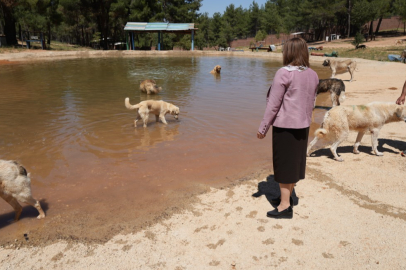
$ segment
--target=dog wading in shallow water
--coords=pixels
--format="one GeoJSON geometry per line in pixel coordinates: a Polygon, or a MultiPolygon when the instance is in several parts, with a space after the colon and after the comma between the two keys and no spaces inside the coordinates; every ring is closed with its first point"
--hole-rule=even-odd
{"type": "Polygon", "coordinates": [[[135,105],[131,105],[128,96],[125,100],[125,105],[127,109],[132,110],[137,110],[137,117],[134,122],[134,126],[136,126],[137,121],[141,119],[143,120],[143,126],[146,127],[148,122],[149,114],[154,114],[156,118],[156,122],[160,121],[166,125],[167,123],[165,119],[165,115],[169,113],[169,114],[173,115],[175,119],[178,119],[178,114],[179,116],[180,111],[178,107],[170,103],[162,101],[150,100],[143,101],[135,105]]]}
{"type": "Polygon", "coordinates": [[[156,82],[153,80],[144,80],[140,85],[140,91],[149,94],[158,94],[162,89],[161,87],[157,87],[156,82]]]}
{"type": "Polygon", "coordinates": [[[322,80],[319,80],[319,83],[317,87],[317,95],[324,92],[330,92],[330,97],[332,102],[332,106],[334,107],[344,102],[345,98],[345,86],[342,80],[338,79],[326,79],[322,80]]]}
{"type": "Polygon", "coordinates": [[[312,147],[316,144],[319,139],[324,139],[331,144],[330,149],[336,161],[344,161],[336,153],[337,148],[348,136],[350,131],[357,131],[358,135],[355,142],[353,151],[355,154],[359,154],[358,148],[365,133],[371,132],[372,148],[373,152],[378,156],[382,156],[384,154],[377,150],[379,132],[384,124],[394,122],[406,121],[406,106],[403,106],[392,103],[378,102],[375,102],[364,105],[349,105],[338,106],[333,108],[325,114],[323,122],[320,128],[315,131],[315,137],[308,147],[307,152],[308,157],[311,152],[312,147]]]}
{"type": "Polygon", "coordinates": [[[32,197],[31,188],[30,175],[22,165],[15,161],[0,160],[0,196],[8,203],[12,206],[15,211],[15,221],[18,221],[22,211],[22,206],[18,203],[21,202],[34,206],[38,210],[39,214],[37,217],[39,219],[44,218],[45,214],[41,207],[40,203],[32,197]]]}
{"type": "Polygon", "coordinates": [[[213,68],[214,69],[209,72],[212,74],[220,74],[221,72],[221,66],[220,65],[217,65],[213,68]]]}

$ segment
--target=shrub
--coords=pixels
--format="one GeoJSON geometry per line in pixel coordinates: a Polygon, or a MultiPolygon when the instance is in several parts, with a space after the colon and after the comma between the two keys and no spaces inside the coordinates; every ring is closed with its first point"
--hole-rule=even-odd
{"type": "Polygon", "coordinates": [[[362,34],[358,32],[357,34],[356,32],[356,34],[353,41],[351,41],[351,44],[355,46],[356,47],[360,44],[364,43],[364,38],[362,34]]]}
{"type": "Polygon", "coordinates": [[[256,35],[255,38],[255,39],[257,42],[260,41],[264,40],[266,37],[267,36],[266,33],[260,30],[259,30],[256,35]]]}

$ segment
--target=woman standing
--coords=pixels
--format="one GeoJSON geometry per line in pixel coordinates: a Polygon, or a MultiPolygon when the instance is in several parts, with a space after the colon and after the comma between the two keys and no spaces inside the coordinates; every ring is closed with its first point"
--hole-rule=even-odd
{"type": "Polygon", "coordinates": [[[281,194],[279,206],[272,211],[267,212],[267,216],[271,218],[293,218],[293,212],[292,208],[293,204],[290,197],[295,184],[301,179],[305,179],[306,155],[309,129],[316,96],[316,89],[319,81],[316,72],[310,69],[308,48],[306,42],[300,38],[294,38],[287,41],[283,48],[283,67],[276,72],[272,85],[268,92],[267,99],[267,105],[264,116],[257,134],[258,139],[263,139],[271,125],[272,127],[273,164],[275,181],[279,183],[281,194]]]}

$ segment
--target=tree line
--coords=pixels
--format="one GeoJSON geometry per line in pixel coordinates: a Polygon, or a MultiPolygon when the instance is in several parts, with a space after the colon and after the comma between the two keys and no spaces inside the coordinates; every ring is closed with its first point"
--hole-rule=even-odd
{"type": "MultiPolygon", "coordinates": [[[[198,29],[195,36],[195,46],[200,49],[206,47],[227,46],[234,39],[253,37],[257,36],[259,39],[267,34],[290,33],[294,31],[314,31],[314,40],[322,40],[330,32],[339,33],[344,36],[352,36],[360,32],[364,24],[369,24],[369,34],[373,34],[373,29],[379,30],[380,24],[383,18],[394,15],[400,15],[402,19],[406,19],[406,0],[269,0],[261,6],[254,0],[247,9],[230,3],[223,12],[217,12],[210,16],[206,13],[199,13],[203,0],[0,0],[0,32],[2,28],[8,44],[13,45],[17,44],[17,37],[21,37],[23,31],[41,31],[47,34],[47,41],[49,45],[52,39],[88,47],[93,43],[99,43],[104,49],[108,49],[108,44],[125,40],[124,26],[128,22],[153,22],[194,23],[198,29]],[[374,20],[378,20],[377,26],[372,25],[374,20]]],[[[186,49],[190,49],[190,35],[180,35],[172,33],[163,35],[163,43],[164,49],[172,49],[175,45],[186,49]]],[[[136,38],[137,47],[149,47],[156,44],[157,40],[156,34],[139,34],[136,38]]]]}

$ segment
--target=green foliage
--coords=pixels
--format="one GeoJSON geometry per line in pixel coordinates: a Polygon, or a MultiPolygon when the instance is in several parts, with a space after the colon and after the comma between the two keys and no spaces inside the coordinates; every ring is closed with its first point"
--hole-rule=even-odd
{"type": "Polygon", "coordinates": [[[356,47],[360,44],[362,44],[364,40],[364,38],[362,34],[358,32],[357,32],[354,38],[355,39],[351,41],[351,44],[355,46],[356,47]]]}
{"type": "Polygon", "coordinates": [[[267,36],[265,32],[263,32],[260,30],[259,30],[256,35],[255,37],[255,41],[263,41],[266,37],[267,36]]]}
{"type": "Polygon", "coordinates": [[[99,32],[95,32],[92,37],[92,42],[99,42],[101,39],[101,33],[99,32]]]}
{"type": "Polygon", "coordinates": [[[397,14],[401,17],[403,21],[406,21],[406,0],[394,0],[393,7],[397,14]]]}
{"type": "MultiPolygon", "coordinates": [[[[213,47],[221,46],[226,48],[234,39],[254,37],[258,40],[263,40],[266,34],[276,34],[300,31],[314,31],[316,40],[324,40],[325,34],[337,28],[343,35],[348,29],[349,11],[351,16],[351,32],[356,33],[367,23],[391,14],[398,14],[406,21],[406,0],[267,0],[263,6],[252,0],[248,8],[238,7],[233,4],[228,5],[224,11],[215,12],[211,18],[206,14],[198,13],[204,0],[71,0],[0,0],[0,21],[5,25],[11,26],[13,31],[7,28],[8,36],[15,36],[14,32],[20,25],[22,30],[51,32],[54,39],[84,46],[89,46],[93,38],[94,33],[100,33],[98,39],[104,41],[108,38],[112,42],[124,41],[127,33],[123,29],[127,22],[160,22],[183,23],[188,22],[195,23],[198,29],[195,34],[195,42],[196,48],[213,47]],[[11,18],[5,17],[4,12],[10,10],[12,14],[11,18]]],[[[174,46],[180,46],[185,49],[190,48],[190,36],[165,33],[163,39],[164,49],[170,49],[174,46]]],[[[135,42],[138,46],[149,46],[157,44],[157,33],[151,34],[137,34],[135,42]]],[[[107,48],[107,42],[102,42],[103,47],[107,48]]]]}

